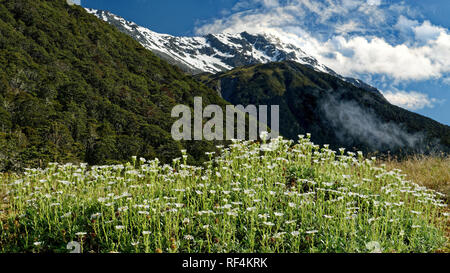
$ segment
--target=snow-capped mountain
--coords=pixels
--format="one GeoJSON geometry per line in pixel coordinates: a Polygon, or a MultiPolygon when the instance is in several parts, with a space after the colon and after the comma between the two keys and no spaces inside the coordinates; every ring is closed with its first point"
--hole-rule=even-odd
{"type": "Polygon", "coordinates": [[[88,12],[113,25],[123,32],[131,36],[145,47],[161,57],[180,66],[184,69],[192,73],[198,73],[205,72],[216,73],[232,69],[239,66],[288,60],[294,61],[311,66],[318,71],[334,74],[337,74],[329,68],[321,64],[313,57],[307,54],[299,48],[293,45],[281,42],[278,38],[266,35],[254,35],[244,32],[237,34],[211,34],[200,37],[179,37],[157,33],[146,28],[138,25],[123,18],[106,11],[87,9],[88,12]]]}
{"type": "Polygon", "coordinates": [[[279,38],[264,34],[255,35],[244,32],[236,34],[211,34],[199,37],[179,37],[155,32],[107,11],[97,10],[86,8],[88,12],[109,23],[132,37],[161,58],[172,64],[176,65],[185,71],[192,74],[196,74],[205,72],[214,73],[226,71],[240,66],[290,60],[309,66],[318,71],[327,73],[340,78],[366,90],[377,91],[376,89],[356,79],[343,77],[324,65],[320,63],[313,57],[304,52],[302,49],[294,45],[282,42],[279,38]]]}

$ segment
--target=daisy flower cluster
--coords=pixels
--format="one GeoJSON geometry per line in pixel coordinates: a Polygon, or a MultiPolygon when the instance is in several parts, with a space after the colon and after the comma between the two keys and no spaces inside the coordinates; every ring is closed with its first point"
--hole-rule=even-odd
{"type": "Polygon", "coordinates": [[[312,143],[308,136],[300,136],[297,143],[280,138],[259,142],[234,140],[228,147],[220,146],[218,154],[208,153],[210,159],[201,166],[186,165],[187,152],[182,150],[182,157],[173,160],[173,164],[163,164],[157,159],[150,160],[134,157],[130,163],[119,165],[95,166],[53,163],[44,169],[28,169],[19,177],[10,177],[2,182],[6,193],[2,201],[8,206],[0,212],[0,252],[67,252],[66,245],[70,242],[79,242],[82,252],[199,252],[206,253],[233,252],[257,252],[261,253],[288,252],[427,252],[436,250],[445,244],[444,227],[438,220],[449,216],[445,213],[446,205],[441,199],[441,194],[406,180],[400,170],[388,171],[375,165],[375,158],[365,158],[362,153],[345,152],[345,149],[331,150],[328,145],[321,147],[312,143]]]}

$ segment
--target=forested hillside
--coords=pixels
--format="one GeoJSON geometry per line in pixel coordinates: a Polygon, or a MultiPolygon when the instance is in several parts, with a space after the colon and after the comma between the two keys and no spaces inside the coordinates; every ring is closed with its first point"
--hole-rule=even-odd
{"type": "Polygon", "coordinates": [[[68,6],[65,0],[0,0],[0,171],[15,170],[29,166],[43,166],[49,162],[87,162],[91,164],[103,164],[126,160],[134,155],[150,158],[157,157],[164,161],[177,157],[182,147],[187,148],[192,162],[200,159],[206,150],[213,149],[214,144],[202,142],[190,143],[179,143],[172,140],[170,129],[174,120],[170,116],[172,107],[179,103],[192,105],[194,96],[203,96],[203,104],[217,104],[222,105],[226,103],[215,92],[186,75],[179,69],[166,63],[141,46],[138,42],[87,12],[79,6],[68,6]]]}
{"type": "Polygon", "coordinates": [[[408,153],[437,153],[450,151],[450,127],[423,116],[409,111],[391,104],[378,92],[363,87],[361,88],[334,76],[317,71],[307,66],[291,61],[262,64],[240,67],[224,73],[198,75],[198,78],[221,93],[224,99],[233,104],[280,105],[280,134],[291,139],[296,139],[298,134],[312,133],[312,141],[318,144],[329,144],[336,149],[341,147],[369,152],[394,153],[400,155],[408,153]]]}

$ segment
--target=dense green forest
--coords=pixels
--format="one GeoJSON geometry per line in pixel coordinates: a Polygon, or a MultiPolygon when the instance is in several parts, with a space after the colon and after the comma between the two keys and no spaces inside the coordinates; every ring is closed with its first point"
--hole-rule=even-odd
{"type": "Polygon", "coordinates": [[[87,162],[91,164],[104,164],[128,160],[134,155],[149,158],[157,157],[165,162],[180,155],[180,149],[187,148],[192,163],[201,159],[205,151],[214,149],[214,143],[199,142],[181,143],[173,141],[169,131],[174,121],[170,116],[172,107],[178,103],[193,105],[193,96],[203,96],[203,104],[227,104],[216,93],[175,67],[164,62],[131,38],[104,22],[89,14],[81,6],[68,6],[65,0],[0,0],[0,171],[20,169],[26,167],[44,166],[49,162],[87,162]]]}
{"type": "Polygon", "coordinates": [[[439,123],[431,119],[409,111],[391,104],[375,89],[361,88],[326,73],[319,72],[307,66],[291,61],[285,62],[251,65],[216,74],[199,74],[197,78],[220,92],[225,100],[233,104],[280,105],[280,134],[287,138],[296,139],[298,134],[312,133],[312,141],[318,144],[330,144],[332,148],[336,149],[340,147],[368,152],[394,153],[400,155],[411,153],[437,153],[450,151],[450,127],[439,123]]]}

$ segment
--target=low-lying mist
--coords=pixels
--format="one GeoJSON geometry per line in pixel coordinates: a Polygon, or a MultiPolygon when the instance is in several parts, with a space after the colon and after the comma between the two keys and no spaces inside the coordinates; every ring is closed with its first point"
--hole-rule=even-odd
{"type": "Polygon", "coordinates": [[[321,110],[330,124],[333,128],[338,139],[342,142],[348,143],[350,145],[356,145],[360,143],[369,146],[371,150],[385,151],[389,150],[404,149],[413,150],[417,151],[423,149],[424,135],[420,132],[412,134],[407,132],[402,125],[392,121],[386,122],[377,117],[373,110],[369,108],[363,108],[354,101],[338,99],[334,96],[330,95],[322,100],[321,105],[321,110]]]}

